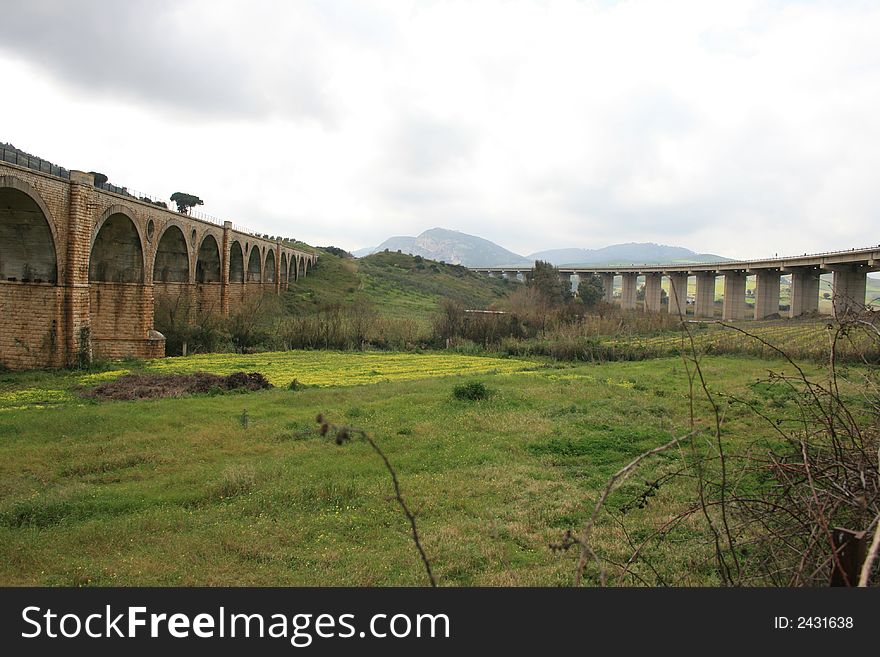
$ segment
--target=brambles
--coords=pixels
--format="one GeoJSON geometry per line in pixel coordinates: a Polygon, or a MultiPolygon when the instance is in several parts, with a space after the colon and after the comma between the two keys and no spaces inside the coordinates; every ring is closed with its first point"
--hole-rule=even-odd
{"type": "Polygon", "coordinates": [[[466,401],[478,401],[487,399],[492,395],[492,391],[482,382],[469,382],[469,383],[457,385],[453,388],[453,395],[456,399],[466,401]]]}
{"type": "Polygon", "coordinates": [[[838,346],[853,343],[857,333],[873,354],[880,345],[880,331],[875,314],[867,310],[863,315],[843,317],[827,327],[830,334],[827,365],[817,376],[799,364],[785,349],[742,327],[718,322],[720,327],[755,343],[786,366],[747,386],[747,397],[716,391],[702,368],[697,335],[683,323],[682,360],[689,381],[690,433],[663,446],[648,450],[612,477],[579,535],[570,530],[549,546],[555,553],[581,546],[574,582],[587,575],[604,586],[610,575],[614,583],[636,583],[652,586],[675,584],[686,579],[694,568],[703,568],[725,586],[762,585],[782,586],[867,585],[878,578],[877,553],[880,547],[880,380],[875,369],[866,369],[856,378],[840,368],[838,346]],[[617,506],[617,513],[604,507],[612,491],[644,458],[676,446],[682,444],[676,464],[665,463],[627,502],[617,506]],[[774,435],[742,443],[727,429],[726,418],[751,414],[774,435]],[[616,524],[616,541],[599,549],[593,535],[602,513],[616,524]],[[672,568],[669,554],[686,543],[693,551],[684,567],[672,568]],[[653,529],[644,525],[649,501],[661,510],[653,529]],[[661,481],[664,489],[676,488],[680,500],[658,499],[661,481]],[[589,561],[595,562],[595,572],[585,573],[589,561]]]}

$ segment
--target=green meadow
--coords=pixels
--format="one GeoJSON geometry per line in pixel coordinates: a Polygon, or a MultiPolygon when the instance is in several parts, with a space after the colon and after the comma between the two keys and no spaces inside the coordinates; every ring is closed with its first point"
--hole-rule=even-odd
{"type": "MultiPolygon", "coordinates": [[[[417,514],[422,539],[441,585],[566,585],[572,583],[576,554],[549,550],[566,529],[581,527],[608,477],[631,458],[688,430],[690,405],[684,364],[679,358],[600,364],[571,364],[444,354],[294,353],[247,356],[220,355],[170,359],[159,364],[127,363],[91,373],[53,372],[5,373],[0,390],[56,390],[45,399],[8,402],[0,411],[0,582],[7,585],[424,585],[424,573],[382,463],[363,441],[339,446],[317,431],[316,415],[362,428],[372,434],[398,472],[405,498],[417,514]],[[96,402],[79,396],[86,385],[143,369],[226,372],[239,368],[266,372],[277,388],[265,391],[123,402],[96,402]],[[481,402],[456,399],[453,387],[475,381],[485,383],[492,395],[481,402]],[[286,384],[295,378],[311,386],[293,391],[286,384]]],[[[759,358],[714,356],[703,359],[711,388],[749,398],[773,413],[788,403],[755,383],[771,368],[784,369],[784,363],[759,358]]],[[[707,546],[685,527],[653,556],[657,568],[689,586],[717,583],[707,546]]],[[[724,434],[732,450],[774,439],[764,422],[741,406],[726,410],[724,434]]],[[[627,517],[645,531],[675,513],[689,493],[678,484],[662,487],[645,507],[627,517]]],[[[675,454],[656,456],[609,500],[611,510],[626,509],[648,479],[672,465],[675,454]]],[[[606,518],[597,529],[596,546],[612,557],[626,547],[618,527],[606,518]]],[[[709,409],[698,398],[695,410],[703,426],[709,409]]]]}

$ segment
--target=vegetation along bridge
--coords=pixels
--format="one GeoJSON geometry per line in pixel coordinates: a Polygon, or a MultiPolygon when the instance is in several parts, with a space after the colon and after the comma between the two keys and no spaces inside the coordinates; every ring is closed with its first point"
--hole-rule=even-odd
{"type": "Polygon", "coordinates": [[[16,163],[0,162],[0,366],[13,369],[66,365],[98,358],[165,356],[165,337],[154,329],[154,303],[163,297],[184,298],[188,312],[231,313],[255,296],[285,290],[291,282],[305,276],[317,259],[316,253],[298,248],[290,241],[236,229],[230,221],[220,222],[171,211],[145,197],[139,199],[120,187],[110,191],[95,184],[94,176],[16,157],[16,163]]]}
{"type": "MultiPolygon", "coordinates": [[[[791,275],[789,316],[794,317],[818,311],[820,275],[833,273],[832,292],[833,309],[836,314],[865,306],[867,272],[880,270],[880,246],[808,255],[746,261],[728,261],[711,263],[572,268],[559,268],[560,277],[563,282],[572,283],[572,277],[597,275],[602,281],[605,301],[612,303],[615,276],[622,278],[620,301],[621,308],[632,309],[637,306],[637,278],[644,275],[644,306],[647,311],[662,312],[662,282],[664,275],[669,280],[668,313],[686,315],[689,277],[695,276],[694,317],[709,318],[714,316],[716,276],[724,276],[722,318],[726,320],[744,319],[752,312],[755,319],[764,319],[780,312],[780,279],[782,275],[791,275]],[[754,310],[746,304],[746,280],[749,275],[755,275],[754,310]]],[[[530,269],[509,268],[471,268],[477,272],[518,280],[530,269]]]]}

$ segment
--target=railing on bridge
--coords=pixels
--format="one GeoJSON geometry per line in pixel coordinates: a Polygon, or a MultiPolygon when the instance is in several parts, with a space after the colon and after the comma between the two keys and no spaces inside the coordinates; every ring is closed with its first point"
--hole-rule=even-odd
{"type": "MultiPolygon", "coordinates": [[[[564,272],[589,271],[603,271],[607,272],[616,269],[632,269],[641,267],[654,269],[666,268],[672,271],[679,269],[683,270],[694,267],[712,267],[716,266],[720,269],[742,264],[773,262],[783,262],[801,259],[816,259],[856,253],[870,253],[880,250],[880,244],[849,249],[797,255],[774,256],[765,258],[754,258],[742,260],[709,261],[701,262],[677,263],[638,263],[607,265],[565,265],[556,267],[564,272]]],[[[495,272],[514,271],[527,271],[533,269],[533,265],[527,266],[468,267],[475,271],[495,272]]]]}
{"type": "Polygon", "coordinates": [[[63,179],[69,180],[69,170],[42,159],[25,153],[17,149],[12,148],[0,147],[0,160],[63,179]]]}
{"type": "MultiPolygon", "coordinates": [[[[0,161],[23,167],[66,180],[70,180],[70,171],[64,168],[38,157],[30,155],[16,148],[3,144],[0,148],[0,161]]],[[[123,186],[114,185],[108,182],[94,184],[95,188],[145,203],[151,204],[163,209],[174,212],[172,202],[168,199],[148,194],[123,186]]],[[[186,214],[190,218],[220,226],[224,225],[224,220],[210,214],[190,208],[186,214]]],[[[233,222],[233,229],[241,233],[265,239],[270,239],[267,234],[233,222]]],[[[300,248],[296,240],[292,238],[279,236],[286,245],[292,248],[300,248]]]]}

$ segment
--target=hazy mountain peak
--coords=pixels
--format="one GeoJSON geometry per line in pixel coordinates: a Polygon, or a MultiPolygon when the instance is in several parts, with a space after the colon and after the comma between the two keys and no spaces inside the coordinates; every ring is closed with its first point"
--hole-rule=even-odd
{"type": "Polygon", "coordinates": [[[458,231],[435,226],[415,237],[405,236],[390,237],[377,247],[356,250],[353,255],[360,257],[383,250],[396,251],[469,267],[520,267],[531,266],[535,260],[544,260],[556,265],[619,265],[677,263],[721,261],[728,259],[717,255],[697,253],[683,247],[663,245],[650,242],[617,244],[597,249],[568,248],[540,251],[525,257],[510,251],[486,239],[458,231]]]}

